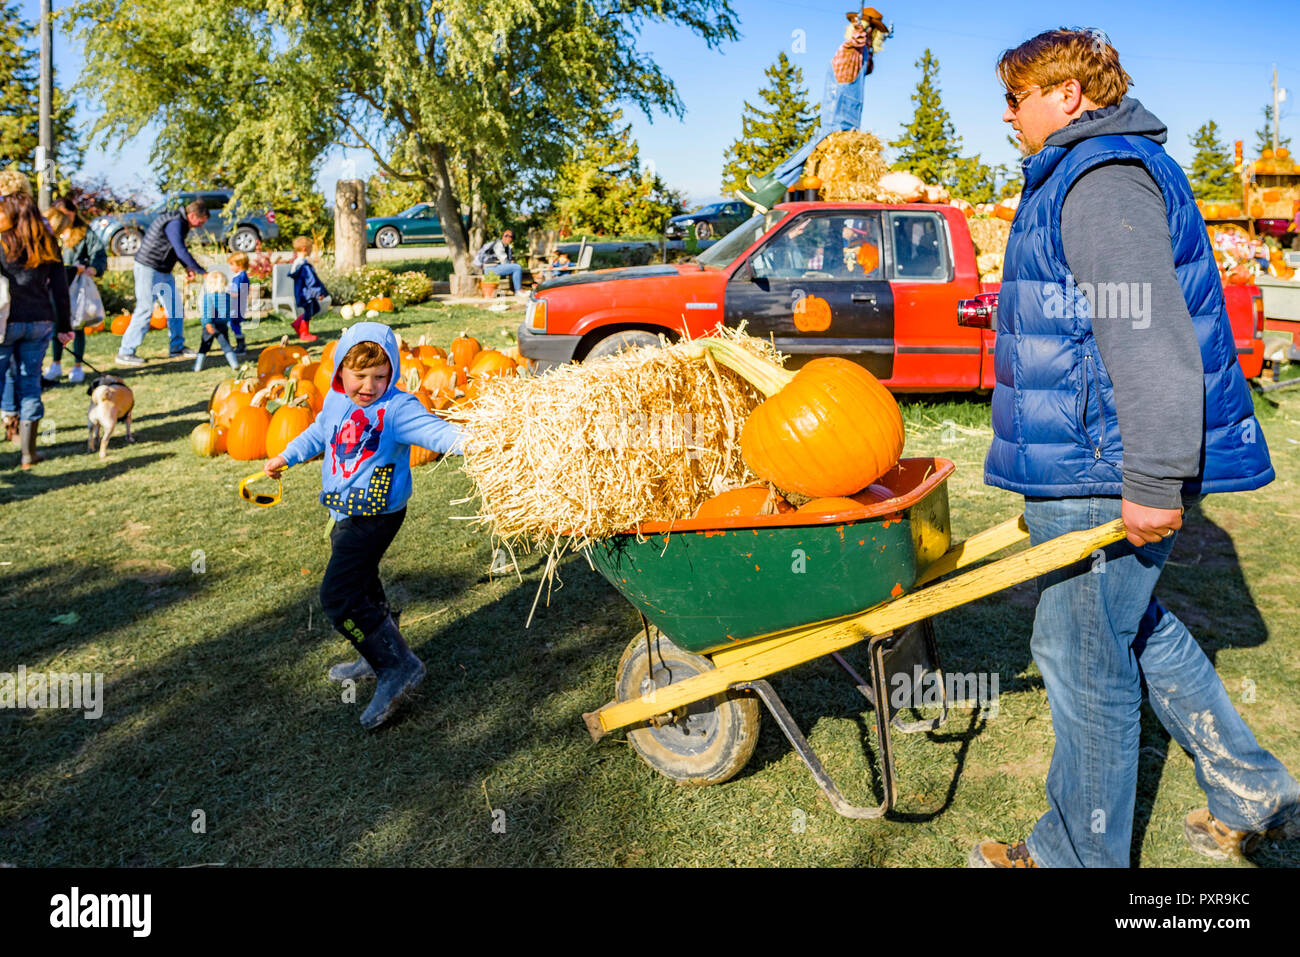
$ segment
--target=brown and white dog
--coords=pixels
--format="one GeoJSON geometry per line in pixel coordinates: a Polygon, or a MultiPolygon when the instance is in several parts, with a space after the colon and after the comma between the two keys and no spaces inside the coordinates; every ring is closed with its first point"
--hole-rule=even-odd
{"type": "Polygon", "coordinates": [[[91,400],[88,415],[88,451],[93,451],[98,443],[100,459],[106,458],[109,439],[114,432],[118,421],[124,419],[126,424],[126,442],[134,442],[131,432],[131,420],[134,402],[132,390],[121,379],[111,375],[101,374],[86,388],[91,400]]]}

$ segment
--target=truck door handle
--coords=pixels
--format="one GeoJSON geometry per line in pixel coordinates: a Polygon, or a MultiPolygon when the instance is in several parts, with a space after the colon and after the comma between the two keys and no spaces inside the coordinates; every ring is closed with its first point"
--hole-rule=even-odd
{"type": "Polygon", "coordinates": [[[876,304],[876,294],[868,292],[853,292],[851,295],[851,301],[855,303],[865,303],[876,304]]]}

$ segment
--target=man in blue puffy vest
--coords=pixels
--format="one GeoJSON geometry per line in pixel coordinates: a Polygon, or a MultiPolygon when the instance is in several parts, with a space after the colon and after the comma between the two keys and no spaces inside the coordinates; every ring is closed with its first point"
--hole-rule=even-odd
{"type": "Polygon", "coordinates": [[[1034,544],[1122,517],[1128,536],[1099,557],[1041,578],[1031,649],[1047,690],[1056,740],[1046,785],[1048,810],[1023,842],[979,842],[969,856],[973,867],[1129,866],[1144,684],[1153,711],[1177,743],[1191,754],[1209,806],[1188,814],[1183,829],[1193,849],[1212,857],[1241,856],[1262,839],[1300,836],[1300,787],[1279,761],[1255,741],[1209,661],[1185,626],[1152,596],[1181,524],[1182,508],[1206,493],[1256,489],[1275,477],[1237,357],[1215,262],[1185,174],[1163,149],[1167,128],[1126,92],[1131,80],[1100,30],[1061,30],[1041,34],[1002,55],[997,70],[1008,100],[1003,117],[1017,132],[1023,154],[1024,188],[1008,242],[999,302],[993,405],[994,439],[986,460],[985,482],[1025,495],[1025,518],[1034,544]]]}

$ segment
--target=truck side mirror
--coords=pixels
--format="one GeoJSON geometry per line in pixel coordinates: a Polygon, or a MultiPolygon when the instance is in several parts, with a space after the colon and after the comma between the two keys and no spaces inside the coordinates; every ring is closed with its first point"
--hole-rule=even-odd
{"type": "Polygon", "coordinates": [[[991,329],[995,321],[998,302],[998,293],[983,293],[972,299],[959,300],[958,307],[957,324],[961,326],[986,329],[991,329]]]}

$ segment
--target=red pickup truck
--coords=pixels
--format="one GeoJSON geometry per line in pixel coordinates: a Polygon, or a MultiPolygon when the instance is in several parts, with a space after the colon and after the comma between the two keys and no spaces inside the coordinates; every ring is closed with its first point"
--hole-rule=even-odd
{"type": "MultiPolygon", "coordinates": [[[[541,372],[557,364],[599,357],[632,345],[655,344],[658,334],[701,336],[720,323],[731,326],[744,322],[749,333],[774,339],[779,350],[792,356],[792,366],[815,356],[838,355],[861,363],[893,391],[989,390],[994,385],[992,310],[998,285],[979,282],[974,245],[963,212],[946,205],[805,202],[779,205],[765,215],[755,216],[688,263],[611,269],[554,279],[541,285],[531,298],[519,335],[520,350],[541,372]],[[824,329],[803,320],[800,301],[814,296],[826,301],[831,319],[824,329]]],[[[1243,369],[1249,379],[1260,375],[1263,357],[1261,300],[1255,286],[1227,286],[1224,291],[1243,369]]]]}

